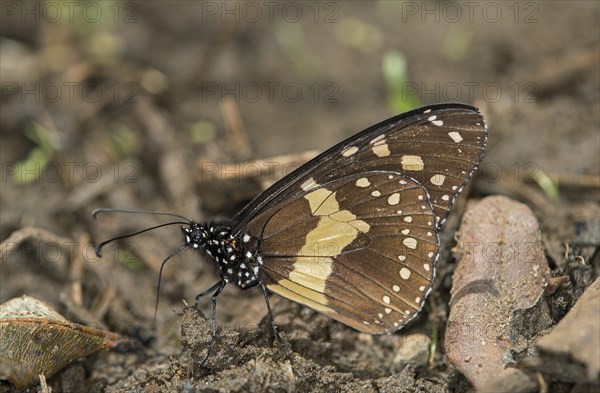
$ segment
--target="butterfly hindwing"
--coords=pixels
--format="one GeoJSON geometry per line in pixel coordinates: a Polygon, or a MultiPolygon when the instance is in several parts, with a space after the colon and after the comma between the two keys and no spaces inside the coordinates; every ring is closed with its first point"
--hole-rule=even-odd
{"type": "Polygon", "coordinates": [[[261,280],[270,290],[292,300],[305,304],[359,330],[374,333],[388,333],[398,329],[415,316],[421,308],[433,280],[433,268],[439,247],[433,212],[425,189],[413,180],[392,171],[374,171],[343,177],[322,185],[314,182],[305,183],[305,188],[312,187],[304,194],[276,208],[265,211],[248,224],[247,230],[249,235],[259,240],[257,250],[262,259],[261,280]]]}

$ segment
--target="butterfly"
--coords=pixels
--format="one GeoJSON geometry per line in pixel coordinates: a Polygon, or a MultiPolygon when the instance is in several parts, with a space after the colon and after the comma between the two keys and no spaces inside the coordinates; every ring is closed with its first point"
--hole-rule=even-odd
{"type": "MultiPolygon", "coordinates": [[[[256,197],[229,222],[195,223],[175,214],[186,221],[165,224],[182,224],[184,244],[164,261],[183,249],[190,248],[202,251],[215,266],[220,280],[196,298],[212,294],[213,340],[216,333],[216,299],[226,285],[231,283],[243,289],[260,287],[264,294],[272,327],[277,334],[267,296],[271,292],[320,312],[359,331],[374,334],[389,334],[403,327],[419,313],[431,289],[440,252],[439,233],[457,196],[469,182],[483,158],[487,140],[487,127],[480,110],[468,105],[451,103],[426,106],[388,119],[350,137],[301,166],[256,197]]],[[[116,209],[98,209],[96,213],[116,209]]]]}

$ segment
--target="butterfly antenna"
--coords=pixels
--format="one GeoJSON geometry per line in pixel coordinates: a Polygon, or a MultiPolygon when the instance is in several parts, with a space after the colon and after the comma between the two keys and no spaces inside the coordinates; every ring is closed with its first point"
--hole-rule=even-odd
{"type": "Polygon", "coordinates": [[[114,241],[123,239],[135,236],[152,230],[167,226],[181,224],[185,225],[189,225],[191,223],[189,222],[174,221],[176,222],[171,222],[158,225],[148,228],[132,233],[112,238],[99,244],[96,248],[96,254],[98,257],[102,257],[102,248],[109,243],[114,241]]]}
{"type": "Polygon", "coordinates": [[[154,324],[156,321],[157,312],[158,306],[160,289],[161,285],[161,281],[163,272],[163,269],[168,261],[184,249],[187,248],[187,245],[184,245],[179,248],[166,257],[164,261],[161,263],[161,267],[160,267],[158,280],[156,294],[155,306],[153,322],[154,324]]]}
{"type": "Polygon", "coordinates": [[[99,213],[114,213],[137,214],[144,214],[157,215],[177,217],[186,220],[188,225],[193,221],[184,216],[178,214],[166,212],[153,211],[141,210],[123,209],[105,208],[98,208],[93,211],[92,214],[93,219],[96,220],[99,213]]]}

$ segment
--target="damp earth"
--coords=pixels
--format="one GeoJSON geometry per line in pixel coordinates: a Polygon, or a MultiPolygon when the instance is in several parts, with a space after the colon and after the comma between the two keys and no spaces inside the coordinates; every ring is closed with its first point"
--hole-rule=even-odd
{"type": "MultiPolygon", "coordinates": [[[[136,345],[119,346],[74,361],[28,391],[79,392],[263,392],[447,392],[502,391],[591,392],[599,390],[598,277],[600,273],[600,73],[599,2],[491,2],[487,5],[445,2],[398,2],[386,1],[265,4],[259,2],[97,3],[87,7],[49,2],[33,3],[26,13],[19,2],[4,2],[0,45],[2,60],[0,231],[0,303],[26,294],[47,303],[70,321],[123,336],[136,345]],[[269,298],[282,340],[273,340],[262,291],[228,286],[220,296],[217,311],[217,340],[206,362],[200,365],[211,339],[210,299],[202,299],[194,309],[194,296],[218,282],[212,266],[197,251],[185,250],[168,262],[164,270],[155,319],[156,282],[163,260],[185,241],[177,224],[106,246],[102,259],[94,255],[97,242],[166,222],[153,215],[106,215],[94,222],[92,209],[106,207],[175,212],[200,222],[230,218],[248,201],[309,158],[368,126],[421,105],[450,101],[466,102],[480,108],[489,125],[489,146],[478,173],[455,207],[441,235],[443,245],[433,290],[422,313],[404,329],[392,335],[374,336],[357,332],[316,312],[274,295],[269,298]]],[[[0,380],[0,393],[17,391],[8,381],[0,380]]]]}

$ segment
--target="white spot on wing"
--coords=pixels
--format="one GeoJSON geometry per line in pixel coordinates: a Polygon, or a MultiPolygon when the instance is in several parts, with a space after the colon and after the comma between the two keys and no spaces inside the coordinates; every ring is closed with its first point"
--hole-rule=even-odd
{"type": "Polygon", "coordinates": [[[417,240],[413,238],[409,237],[408,237],[403,240],[403,244],[407,247],[411,249],[416,249],[417,245],[417,240]]]}
{"type": "Polygon", "coordinates": [[[429,117],[428,120],[429,121],[435,125],[438,126],[442,126],[444,124],[442,120],[437,120],[436,121],[437,117],[436,115],[433,115],[429,117]]]}
{"type": "Polygon", "coordinates": [[[379,143],[375,145],[372,148],[373,153],[379,157],[385,157],[390,155],[391,153],[389,149],[387,144],[383,143],[379,143]]]}
{"type": "Polygon", "coordinates": [[[421,157],[416,155],[404,155],[401,159],[401,163],[402,169],[406,170],[407,171],[420,171],[424,169],[424,162],[423,162],[421,157]]]}
{"type": "Polygon", "coordinates": [[[319,186],[319,184],[311,177],[303,183],[302,182],[301,187],[304,191],[308,191],[319,186]]]}
{"type": "Polygon", "coordinates": [[[388,197],[388,204],[391,205],[397,205],[400,201],[400,194],[398,193],[394,193],[388,197]]]}
{"type": "Polygon", "coordinates": [[[399,271],[399,272],[402,279],[407,280],[410,278],[411,274],[410,270],[404,267],[399,271]]]}
{"type": "Polygon", "coordinates": [[[366,178],[361,178],[356,181],[356,186],[361,187],[367,187],[371,184],[367,178],[365,177],[366,178]]]}
{"type": "Polygon", "coordinates": [[[460,143],[463,139],[460,133],[455,131],[451,131],[453,132],[449,132],[448,134],[452,140],[456,143],[460,143]]]}
{"type": "Polygon", "coordinates": [[[353,146],[346,149],[342,152],[342,155],[346,157],[349,157],[355,154],[359,150],[358,147],[354,146],[353,146]]]}
{"type": "Polygon", "coordinates": [[[431,177],[430,180],[431,183],[438,186],[442,186],[443,185],[445,180],[445,176],[440,174],[436,174],[431,177]]]}

